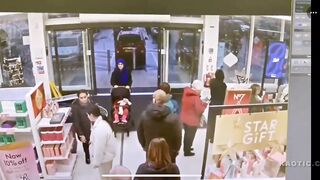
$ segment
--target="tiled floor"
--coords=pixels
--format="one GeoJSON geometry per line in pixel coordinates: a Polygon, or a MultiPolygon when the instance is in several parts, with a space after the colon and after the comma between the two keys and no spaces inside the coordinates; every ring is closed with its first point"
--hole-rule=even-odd
{"type": "MultiPolygon", "coordinates": [[[[183,157],[183,152],[181,149],[176,161],[181,173],[188,177],[181,178],[186,180],[195,179],[200,179],[202,161],[203,157],[204,145],[205,133],[204,129],[198,129],[194,142],[193,147],[194,147],[194,151],[196,155],[191,157],[183,157]]],[[[138,141],[136,132],[135,131],[131,132],[129,138],[124,134],[123,151],[123,165],[129,168],[132,174],[136,174],[135,173],[139,165],[145,161],[145,153],[141,147],[138,141]]],[[[86,179],[95,180],[99,180],[98,170],[94,168],[90,165],[85,164],[84,157],[84,153],[81,145],[79,142],[78,147],[78,158],[74,170],[74,180],[88,180],[86,179]]],[[[117,135],[118,145],[118,153],[116,157],[113,162],[113,165],[117,165],[120,164],[120,157],[121,135],[119,134],[117,135]]]]}
{"type": "MultiPolygon", "coordinates": [[[[201,169],[203,160],[204,146],[205,133],[205,129],[198,129],[193,145],[195,154],[195,156],[189,157],[183,156],[182,148],[180,149],[180,153],[177,157],[176,162],[180,170],[182,176],[181,180],[196,180],[200,179],[201,175],[201,169]]],[[[131,173],[134,175],[139,165],[145,161],[145,153],[141,147],[138,141],[137,137],[137,133],[133,130],[128,138],[125,133],[124,137],[123,145],[123,155],[122,164],[130,169],[131,173]]],[[[74,180],[99,180],[98,170],[93,168],[92,165],[85,164],[84,157],[84,153],[82,148],[82,144],[78,143],[78,158],[74,170],[74,180]]],[[[118,146],[118,153],[116,157],[113,162],[113,166],[120,164],[121,144],[121,134],[117,134],[118,146]]],[[[207,162],[207,164],[213,164],[212,156],[208,155],[207,162]]],[[[258,180],[272,179],[283,180],[286,178],[262,178],[258,180]]],[[[209,142],[208,153],[210,155],[211,149],[211,145],[209,142]]],[[[205,168],[207,169],[209,165],[205,168]]]]}

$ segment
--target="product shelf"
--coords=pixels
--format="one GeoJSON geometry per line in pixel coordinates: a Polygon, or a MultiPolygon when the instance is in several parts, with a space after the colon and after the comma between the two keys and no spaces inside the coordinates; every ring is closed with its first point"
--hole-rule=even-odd
{"type": "Polygon", "coordinates": [[[27,117],[28,116],[28,112],[21,113],[11,112],[1,112],[0,115],[1,116],[16,117],[27,117]]]}
{"type": "Polygon", "coordinates": [[[64,160],[68,159],[70,152],[71,154],[72,145],[75,139],[76,138],[72,138],[71,142],[70,143],[67,148],[66,152],[64,156],[49,157],[44,157],[45,162],[46,161],[51,160],[64,160]]]}
{"type": "Polygon", "coordinates": [[[70,156],[67,164],[64,164],[57,162],[57,172],[53,175],[48,175],[47,178],[50,179],[60,179],[67,180],[72,179],[72,173],[77,159],[77,155],[75,154],[70,154],[70,156]]]}
{"type": "Polygon", "coordinates": [[[17,128],[13,127],[15,128],[0,128],[0,132],[3,133],[11,133],[9,132],[18,133],[27,133],[31,132],[31,128],[30,127],[26,128],[17,128]]]}
{"type": "Polygon", "coordinates": [[[71,108],[69,107],[61,107],[63,108],[59,108],[58,113],[63,112],[61,113],[65,113],[65,114],[62,120],[59,124],[50,124],[50,122],[51,118],[42,118],[38,124],[37,128],[48,127],[56,127],[63,126],[66,121],[71,110],[71,108]]]}
{"type": "Polygon", "coordinates": [[[63,140],[59,141],[41,141],[41,145],[50,144],[58,144],[65,143],[66,140],[70,132],[72,125],[72,123],[66,123],[63,128],[64,128],[64,135],[63,140]]]}

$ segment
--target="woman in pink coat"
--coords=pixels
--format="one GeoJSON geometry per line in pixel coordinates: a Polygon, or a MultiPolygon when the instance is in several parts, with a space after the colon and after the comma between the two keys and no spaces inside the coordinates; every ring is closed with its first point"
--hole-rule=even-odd
{"type": "Polygon", "coordinates": [[[202,114],[204,111],[207,105],[207,103],[202,102],[200,98],[200,94],[203,88],[203,84],[204,83],[199,80],[195,80],[193,81],[191,89],[190,87],[186,87],[183,92],[181,109],[180,118],[182,120],[184,127],[185,132],[184,137],[183,143],[184,149],[184,156],[191,156],[195,155],[195,153],[190,151],[194,150],[191,147],[198,127],[199,127],[202,114]]]}

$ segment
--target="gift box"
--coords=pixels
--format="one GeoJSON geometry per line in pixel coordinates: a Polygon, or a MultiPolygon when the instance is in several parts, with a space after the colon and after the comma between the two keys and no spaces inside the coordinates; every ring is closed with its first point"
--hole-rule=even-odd
{"type": "Polygon", "coordinates": [[[47,172],[48,175],[54,175],[57,171],[55,163],[55,161],[51,160],[47,161],[46,161],[45,165],[47,172]]]}
{"type": "Polygon", "coordinates": [[[23,113],[27,111],[26,102],[24,101],[16,101],[14,104],[16,113],[23,113]]]}

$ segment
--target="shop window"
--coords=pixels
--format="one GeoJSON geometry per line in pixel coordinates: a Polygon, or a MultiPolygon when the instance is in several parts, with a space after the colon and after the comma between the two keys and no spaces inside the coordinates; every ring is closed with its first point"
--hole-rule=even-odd
{"type": "Polygon", "coordinates": [[[1,43],[0,50],[0,69],[1,67],[0,75],[0,79],[1,87],[17,87],[26,86],[30,87],[35,85],[35,80],[32,69],[33,65],[32,64],[30,52],[29,37],[28,19],[27,14],[15,14],[11,15],[7,15],[1,16],[0,21],[0,39],[1,43]]]}
{"type": "Polygon", "coordinates": [[[246,74],[246,69],[248,60],[249,44],[249,38],[251,26],[250,23],[250,16],[220,16],[219,27],[219,41],[218,46],[217,65],[217,69],[222,69],[225,74],[225,81],[228,83],[237,83],[239,78],[240,77],[244,77],[246,74]]]}
{"type": "Polygon", "coordinates": [[[279,41],[280,39],[281,19],[272,18],[264,17],[256,17],[255,20],[255,26],[253,43],[252,56],[250,74],[250,82],[258,83],[262,81],[263,74],[263,70],[266,56],[266,49],[268,41],[279,41]]]}
{"type": "Polygon", "coordinates": [[[199,32],[183,30],[169,30],[169,64],[168,81],[171,83],[188,83],[192,82],[192,80],[196,78],[198,74],[199,51],[200,45],[200,34],[199,32]]]}

